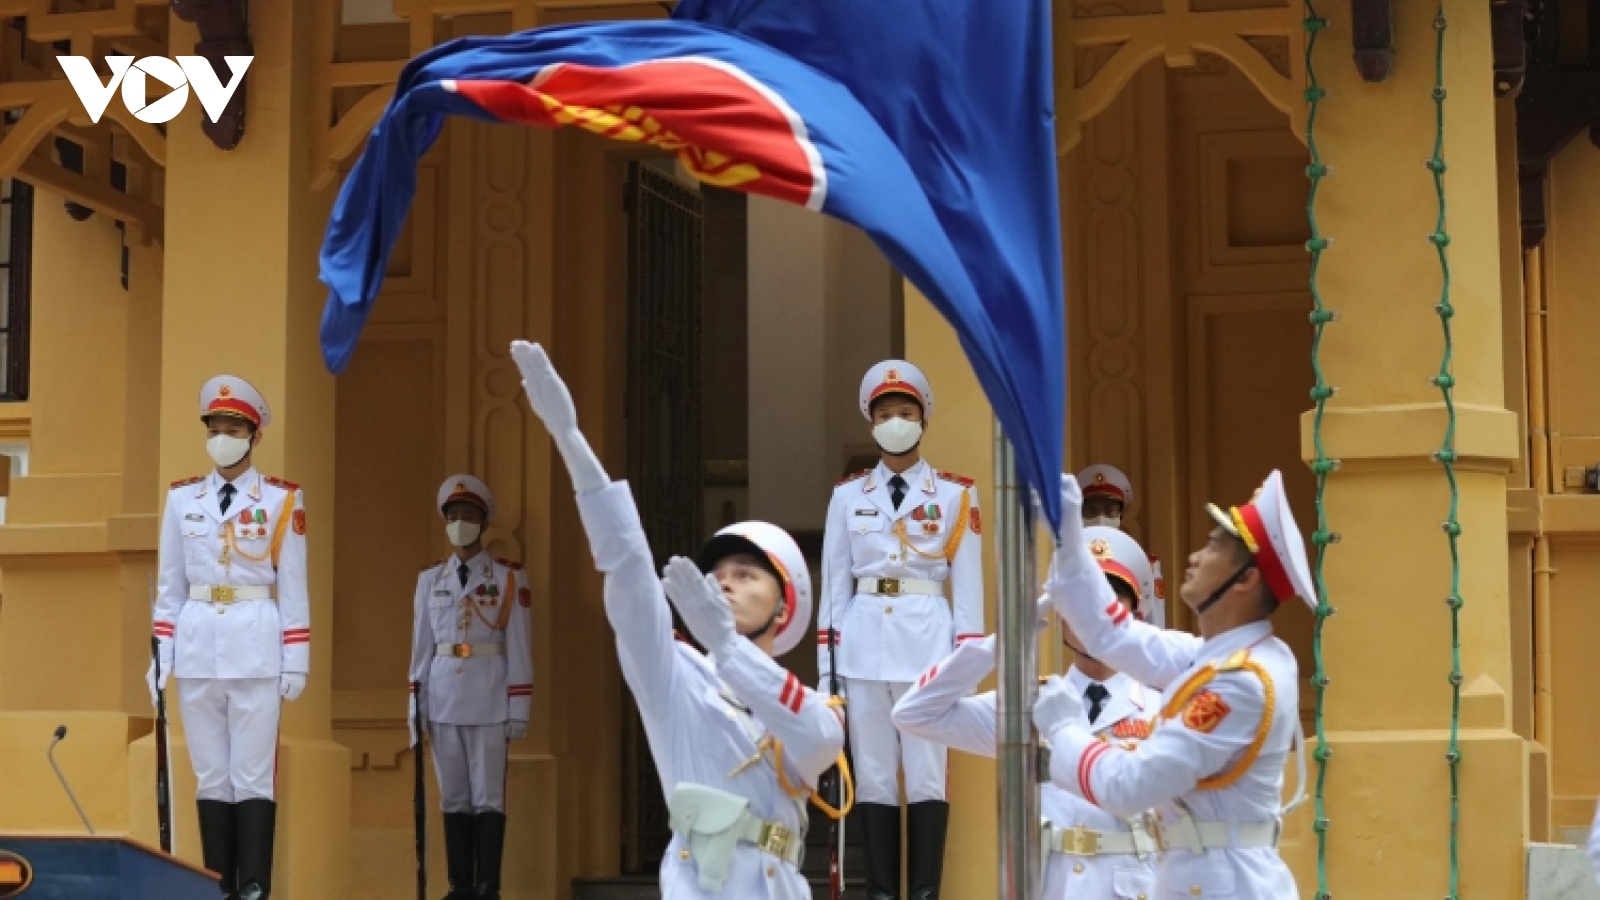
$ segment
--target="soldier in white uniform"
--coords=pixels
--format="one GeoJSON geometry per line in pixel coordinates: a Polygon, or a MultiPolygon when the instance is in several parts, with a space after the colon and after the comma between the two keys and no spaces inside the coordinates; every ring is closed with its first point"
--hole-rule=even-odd
{"type": "MultiPolygon", "coordinates": [[[[1082,519],[1085,526],[1101,526],[1122,529],[1125,512],[1133,504],[1134,492],[1130,481],[1120,469],[1107,464],[1096,464],[1087,467],[1076,475],[1083,495],[1082,519]]],[[[1150,553],[1147,558],[1152,569],[1155,591],[1141,601],[1136,613],[1141,619],[1158,627],[1165,627],[1165,586],[1159,557],[1150,553]]]]}
{"type": "MultiPolygon", "coordinates": [[[[1042,838],[1046,855],[1043,881],[1038,896],[1042,900],[1105,900],[1155,896],[1154,844],[1141,816],[1122,818],[1097,807],[1048,781],[1041,786],[1042,838]]],[[[903,732],[988,758],[996,755],[997,703],[995,691],[969,696],[995,666],[995,638],[966,643],[925,674],[894,708],[894,722],[903,732]]],[[[1079,643],[1063,622],[1061,641],[1078,655],[1064,680],[1085,702],[1076,724],[1097,738],[1125,743],[1145,738],[1160,707],[1161,695],[1076,649],[1079,643]]],[[[1130,611],[1154,588],[1145,552],[1132,538],[1117,532],[1118,541],[1102,541],[1095,555],[1119,601],[1130,611]]],[[[1051,602],[1047,596],[1041,602],[1041,629],[1045,626],[1051,602]]]]}
{"type": "Polygon", "coordinates": [[[672,838],[659,873],[664,900],[810,900],[812,892],[799,870],[804,843],[807,797],[822,806],[814,793],[819,776],[843,757],[843,722],[825,695],[814,693],[773,659],[795,647],[806,634],[811,610],[810,578],[799,547],[781,528],[756,521],[726,527],[700,549],[697,563],[674,557],[659,579],[627,482],[611,482],[580,432],[570,395],[540,346],[518,342],[511,345],[531,406],[549,430],[569,470],[597,568],[605,575],[604,605],[615,634],[622,674],[637,702],[662,785],[667,792],[672,838]],[[674,638],[669,597],[705,654],[674,638]]]}
{"type": "Polygon", "coordinates": [[[1299,740],[1298,671],[1292,651],[1273,635],[1270,617],[1280,604],[1298,597],[1311,604],[1315,597],[1302,539],[1285,498],[1280,474],[1274,471],[1250,503],[1227,512],[1208,507],[1217,524],[1205,547],[1191,555],[1180,596],[1197,614],[1201,636],[1158,629],[1138,620],[1116,602],[1089,548],[1099,529],[1079,530],[1081,495],[1076,479],[1063,475],[1063,528],[1048,589],[1059,611],[1092,654],[1142,682],[1163,689],[1166,699],[1150,737],[1131,746],[1101,741],[1073,721],[1083,702],[1065,680],[1053,679],[1041,689],[1034,714],[1051,747],[1050,775],[1057,785],[1118,816],[1131,816],[1153,807],[1153,828],[1162,850],[1156,896],[1235,897],[1245,900],[1292,900],[1298,895],[1294,879],[1276,850],[1283,815],[1299,801],[1281,807],[1283,771],[1290,752],[1300,751],[1300,787],[1304,786],[1303,742],[1299,740]]]}
{"type": "Polygon", "coordinates": [[[949,809],[946,799],[946,747],[895,730],[891,709],[919,675],[961,643],[983,637],[981,522],[976,489],[970,479],[933,469],[920,455],[921,436],[934,411],[934,396],[924,374],[908,361],[888,360],[871,367],[860,384],[859,407],[882,454],[878,466],[842,481],[834,490],[826,520],[818,627],[820,688],[831,691],[835,673],[843,684],[868,862],[868,900],[892,900],[900,895],[900,769],[904,769],[909,837],[908,883],[912,900],[934,900],[939,894],[949,809]]]}
{"type": "MultiPolygon", "coordinates": [[[[207,449],[217,468],[207,475],[173,483],[167,499],[159,547],[159,586],[152,624],[158,641],[162,689],[171,673],[179,679],[179,703],[196,778],[204,865],[220,875],[224,896],[260,900],[270,896],[275,815],[274,787],[280,703],[300,696],[309,670],[310,624],[306,574],[305,510],[298,485],[257,473],[250,457],[272,415],[262,396],[246,380],[225,374],[207,381],[200,394],[200,416],[207,429],[207,449]]],[[[154,663],[146,677],[154,703],[157,688],[154,663]]]]}
{"type": "Polygon", "coordinates": [[[509,741],[525,736],[533,697],[530,634],[531,597],[521,564],[489,556],[481,538],[496,509],[493,495],[481,480],[464,473],[448,477],[438,489],[437,504],[449,541],[459,552],[421,571],[414,599],[414,624],[410,671],[412,743],[419,710],[427,725],[441,797],[450,892],[445,899],[499,898],[502,853],[506,823],[504,793],[509,741]]]}

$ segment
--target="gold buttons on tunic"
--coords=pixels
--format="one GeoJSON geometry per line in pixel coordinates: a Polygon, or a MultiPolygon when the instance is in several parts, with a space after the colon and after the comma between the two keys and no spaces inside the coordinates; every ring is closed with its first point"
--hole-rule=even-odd
{"type": "Polygon", "coordinates": [[[893,607],[888,605],[885,609],[885,614],[888,615],[893,613],[893,607]]]}
{"type": "Polygon", "coordinates": [[[766,874],[768,878],[775,878],[775,866],[768,866],[766,870],[766,874]]]}
{"type": "Polygon", "coordinates": [[[1143,893],[1138,893],[1136,900],[1147,900],[1147,896],[1143,893]]]}
{"type": "Polygon", "coordinates": [[[1084,870],[1083,864],[1079,863],[1074,865],[1073,870],[1074,874],[1082,874],[1084,870]]]}
{"type": "Polygon", "coordinates": [[[681,849],[678,855],[681,861],[689,861],[691,858],[690,850],[686,849],[681,849]]]}
{"type": "Polygon", "coordinates": [[[1202,894],[1202,888],[1198,885],[1193,885],[1190,889],[1190,894],[1197,897],[1202,894]]]}

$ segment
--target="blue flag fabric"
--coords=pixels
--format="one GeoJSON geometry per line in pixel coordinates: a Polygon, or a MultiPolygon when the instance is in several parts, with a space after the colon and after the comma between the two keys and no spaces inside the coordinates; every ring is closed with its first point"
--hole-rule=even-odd
{"type": "Polygon", "coordinates": [[[971,364],[1016,453],[1020,471],[1037,492],[1053,530],[1059,527],[1059,472],[1064,463],[1066,369],[1063,276],[1053,108],[1053,61],[1050,0],[678,0],[673,17],[730,28],[834,76],[858,98],[905,156],[974,283],[981,306],[964,308],[959,298],[936,295],[912,278],[957,331],[971,364]]]}
{"type": "MultiPolygon", "coordinates": [[[[1062,458],[1064,370],[1059,231],[1048,104],[1048,31],[1015,34],[1016,45],[991,45],[989,69],[1019,70],[1025,44],[1044,44],[1037,86],[1015,73],[994,77],[932,65],[919,71],[872,59],[870,42],[828,58],[823,41],[799,57],[719,24],[680,20],[578,24],[497,37],[459,39],[424,52],[403,69],[393,99],[339,193],[321,251],[321,277],[331,290],[321,331],[325,361],[334,373],[346,367],[382,282],[389,256],[415,195],[417,163],[439,134],[446,114],[545,127],[571,126],[672,152],[689,172],[708,183],[804,205],[859,226],[954,325],[1052,525],[1060,521],[1057,476],[1062,458]],[[922,102],[893,116],[885,108],[925,93],[922,102]],[[878,71],[885,73],[872,103],[861,97],[878,71]],[[1036,166],[1034,144],[1044,149],[1049,165],[1036,166]]],[[[919,40],[896,41],[909,66],[937,60],[944,38],[965,45],[980,37],[936,32],[965,20],[934,17],[919,40]]],[[[727,8],[761,11],[760,23],[815,18],[835,4],[730,4],[727,8]]],[[[981,23],[974,0],[950,3],[971,10],[971,25],[981,23]]],[[[1033,15],[1044,0],[1016,0],[1033,15]]],[[[914,21],[898,23],[902,31],[919,32],[914,21]]],[[[979,31],[1001,39],[989,24],[979,31]]]]}

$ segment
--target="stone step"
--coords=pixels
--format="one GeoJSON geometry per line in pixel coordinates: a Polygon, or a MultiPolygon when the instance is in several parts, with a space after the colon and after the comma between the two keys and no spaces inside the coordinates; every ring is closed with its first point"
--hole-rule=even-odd
{"type": "MultiPolygon", "coordinates": [[[[659,900],[660,890],[656,876],[619,876],[614,878],[574,880],[572,900],[659,900]]],[[[829,900],[829,891],[826,878],[810,878],[813,900],[829,900]]],[[[852,881],[846,883],[845,900],[865,900],[865,889],[861,883],[852,881]]]]}

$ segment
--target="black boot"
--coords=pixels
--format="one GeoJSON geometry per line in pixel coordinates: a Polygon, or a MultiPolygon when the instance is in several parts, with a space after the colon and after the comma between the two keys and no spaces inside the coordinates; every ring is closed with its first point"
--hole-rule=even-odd
{"type": "Polygon", "coordinates": [[[499,900],[502,854],[507,816],[499,812],[478,813],[474,818],[475,831],[474,840],[476,859],[476,897],[480,900],[499,900]]]}
{"type": "Polygon", "coordinates": [[[949,803],[942,801],[926,801],[907,805],[907,817],[909,853],[908,868],[909,900],[939,900],[946,838],[949,816],[949,803]]]}
{"type": "Polygon", "coordinates": [[[474,886],[474,816],[470,813],[445,813],[443,817],[449,892],[443,900],[470,900],[473,896],[474,886]]]}
{"type": "Polygon", "coordinates": [[[235,832],[235,805],[227,802],[211,800],[197,800],[204,866],[219,875],[223,900],[237,900],[238,895],[235,832]]]}
{"type": "Polygon", "coordinates": [[[239,897],[243,900],[266,900],[270,897],[275,830],[276,802],[271,800],[255,798],[236,803],[239,897]]]}
{"type": "Polygon", "coordinates": [[[898,900],[900,885],[900,853],[901,835],[899,807],[880,804],[856,804],[860,811],[867,859],[868,879],[867,892],[868,900],[898,900]]]}

